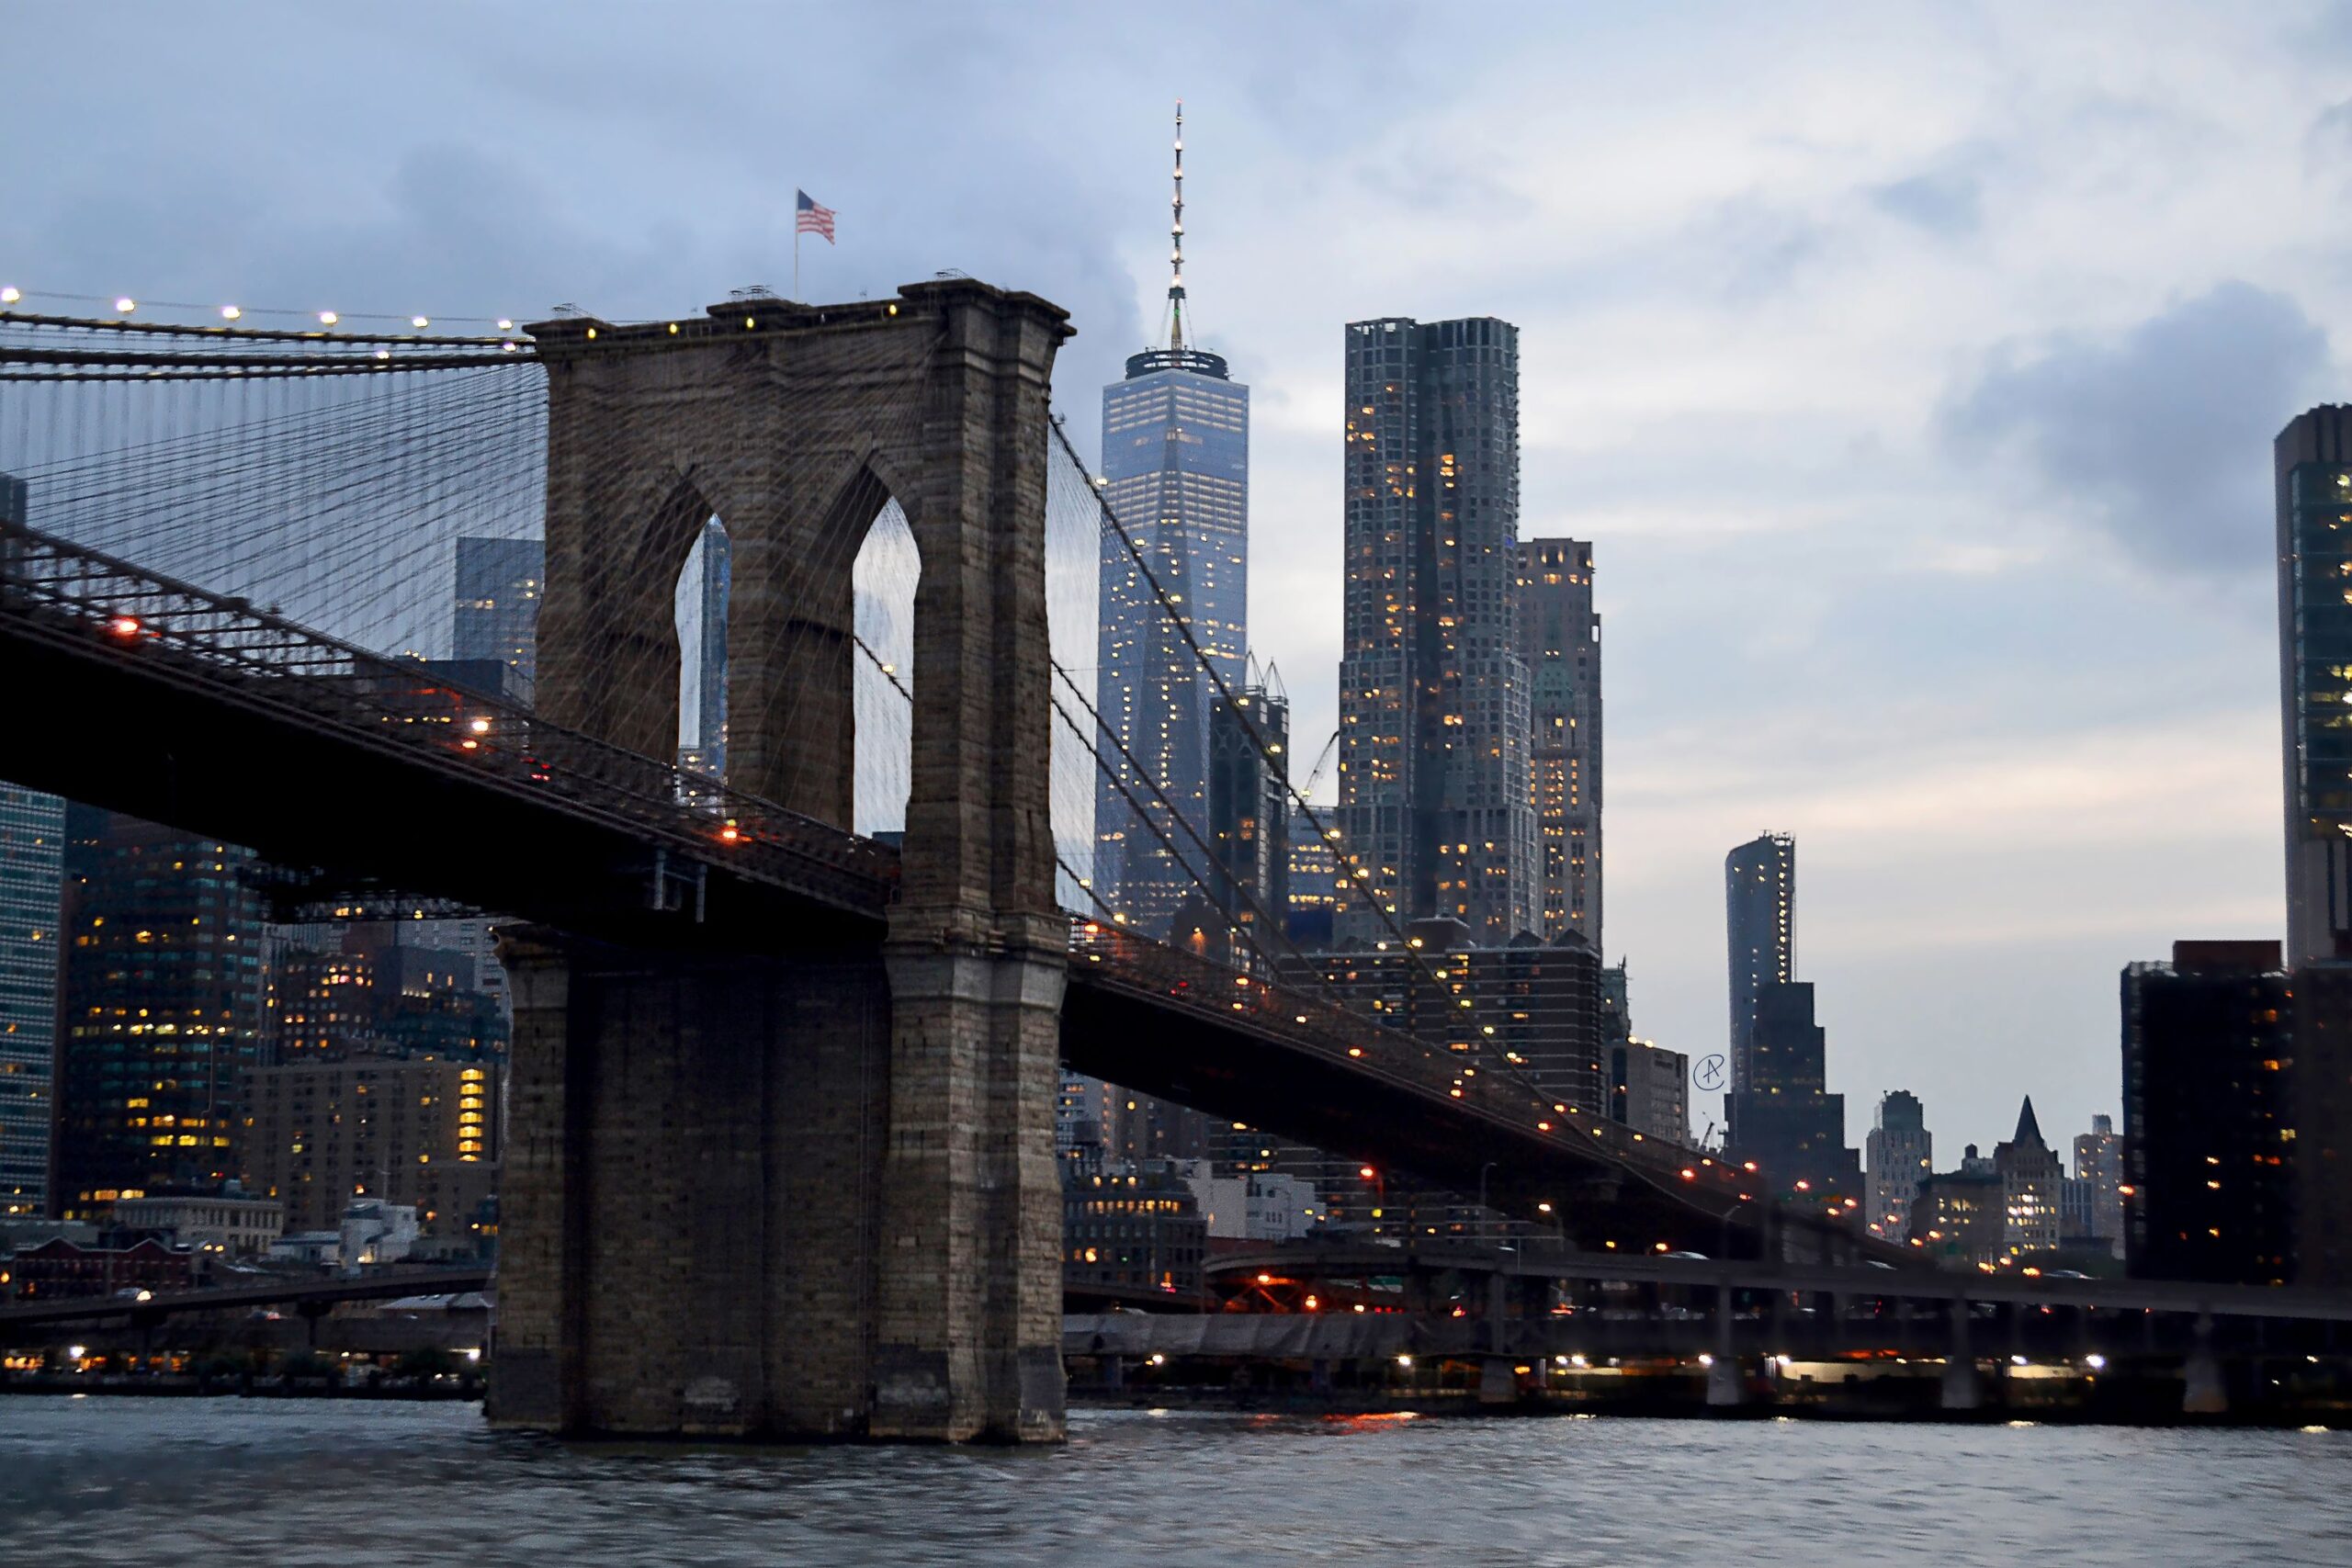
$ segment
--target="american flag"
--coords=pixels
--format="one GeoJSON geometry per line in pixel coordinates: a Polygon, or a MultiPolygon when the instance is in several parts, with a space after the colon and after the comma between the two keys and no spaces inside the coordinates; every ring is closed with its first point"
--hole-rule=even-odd
{"type": "Polygon", "coordinates": [[[833,210],[818,203],[804,191],[797,191],[797,233],[819,233],[829,244],[835,243],[835,214],[833,210]]]}

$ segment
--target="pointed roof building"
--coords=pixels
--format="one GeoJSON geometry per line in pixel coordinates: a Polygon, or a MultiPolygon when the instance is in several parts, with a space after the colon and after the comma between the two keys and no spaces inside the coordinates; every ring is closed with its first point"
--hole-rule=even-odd
{"type": "Polygon", "coordinates": [[[2047,1143],[2041,1133],[2029,1093],[2023,1100],[2016,1131],[2010,1143],[2020,1145],[2030,1143],[2047,1147],[2047,1143]]]}

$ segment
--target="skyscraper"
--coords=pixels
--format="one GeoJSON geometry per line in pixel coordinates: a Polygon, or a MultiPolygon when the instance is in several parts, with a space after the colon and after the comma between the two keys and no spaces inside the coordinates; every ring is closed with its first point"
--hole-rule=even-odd
{"type": "Polygon", "coordinates": [[[1600,951],[1601,944],[1601,728],[1600,618],[1593,610],[1593,568],[1590,544],[1567,538],[1536,538],[1519,543],[1517,573],[1521,652],[1529,671],[1532,725],[1530,752],[1539,859],[1541,933],[1549,939],[1572,927],[1600,951]]]}
{"type": "Polygon", "coordinates": [[[1748,1030],[1749,1074],[1746,1088],[1736,1088],[1725,1095],[1727,1154],[1733,1160],[1757,1162],[1770,1190],[1784,1195],[1802,1181],[1810,1189],[1834,1188],[1859,1198],[1860,1168],[1856,1150],[1844,1145],[1844,1096],[1826,1090],[1826,1033],[1815,1021],[1814,987],[1809,982],[1776,982],[1764,986],[1757,995],[1754,1019],[1748,1030]]]}
{"type": "Polygon", "coordinates": [[[2074,1138],[2074,1179],[2086,1189],[2088,1227],[2083,1234],[2110,1243],[2120,1252],[2122,1235],[2122,1204],[2120,1190],[2123,1179],[2122,1141],[2108,1114],[2096,1114],[2090,1131],[2074,1138]]]}
{"type": "Polygon", "coordinates": [[[682,650],[682,708],[687,716],[681,740],[680,766],[721,778],[726,767],[729,607],[731,581],[731,542],[724,526],[714,517],[706,522],[682,577],[677,595],[682,650]]]}
{"type": "MultiPolygon", "coordinates": [[[[1346,869],[1396,922],[1434,917],[1462,920],[1480,945],[1498,946],[1541,926],[1535,820],[1528,762],[1529,682],[1516,621],[1519,482],[1517,329],[1493,317],[1431,322],[1386,318],[1349,324],[1345,344],[1344,600],[1338,818],[1346,869]]],[[[1389,926],[1357,900],[1338,914],[1340,940],[1377,941],[1389,926]]]]}
{"type": "Polygon", "coordinates": [[[245,1077],[259,1057],[264,995],[263,921],[259,896],[238,877],[251,852],[77,803],[67,809],[62,991],[52,1210],[63,1218],[102,1218],[117,1200],[169,1190],[209,1189],[239,1175],[245,1077]]]}
{"type": "Polygon", "coordinates": [[[2004,1197],[2004,1247],[2008,1257],[2020,1258],[2030,1252],[2054,1250],[2061,1240],[2063,1168],[2059,1157],[2042,1137],[2029,1096],[2024,1099],[2013,1139],[1996,1145],[1994,1157],[1996,1171],[2002,1179],[2004,1197]]]}
{"type": "Polygon", "coordinates": [[[64,804],[55,796],[0,784],[0,1216],[46,1213],[51,1129],[64,804]]]}
{"type": "Polygon", "coordinates": [[[1883,1096],[1865,1142],[1865,1164],[1870,1202],[1869,1228],[1879,1238],[1898,1243],[1908,1239],[1910,1216],[1923,1179],[1931,1174],[1932,1138],[1924,1122],[1924,1108],[1916,1094],[1897,1089],[1883,1096]]]}
{"type": "Polygon", "coordinates": [[[1748,1089],[1751,1077],[1748,1038],[1759,995],[1767,987],[1793,979],[1794,849],[1791,836],[1767,833],[1729,852],[1725,862],[1729,984],[1729,1048],[1732,1091],[1748,1089]]]}
{"type": "Polygon", "coordinates": [[[2185,941],[2175,942],[2171,963],[2134,963],[2124,970],[2121,986],[2126,1260],[2132,1277],[2261,1284],[2287,1282],[2295,1277],[2295,1160],[2301,1140],[2294,1118],[2294,996],[2276,941],[2185,941]]]}
{"type": "Polygon", "coordinates": [[[1258,933],[1262,941],[1279,940],[1286,931],[1290,863],[1289,825],[1291,807],[1283,768],[1287,746],[1288,698],[1279,690],[1253,684],[1238,691],[1231,704],[1219,696],[1212,705],[1211,754],[1205,835],[1216,852],[1218,868],[1211,882],[1226,917],[1248,932],[1257,932],[1261,912],[1275,927],[1271,933],[1258,933]]]}
{"type": "MultiPolygon", "coordinates": [[[[46,1213],[51,1127],[64,804],[58,797],[0,784],[0,1216],[46,1213]]],[[[28,488],[23,480],[0,473],[0,521],[20,525],[28,521],[28,488]]]]}
{"type": "MultiPolygon", "coordinates": [[[[1246,662],[1249,391],[1231,379],[1225,357],[1186,344],[1188,302],[1182,272],[1182,117],[1179,111],[1167,345],[1129,356],[1123,379],[1103,389],[1102,493],[1200,649],[1229,689],[1243,686],[1246,662]]],[[[1095,892],[1115,912],[1154,937],[1164,936],[1185,896],[1196,893],[1199,853],[1168,818],[1171,810],[1198,824],[1207,804],[1211,713],[1216,692],[1125,542],[1114,532],[1102,541],[1096,706],[1125,757],[1106,747],[1114,773],[1097,783],[1095,892]]]]}
{"type": "Polygon", "coordinates": [[[2352,570],[2352,407],[2323,404],[2291,420],[2275,441],[2277,555],[2288,922],[2286,963],[2290,968],[2318,960],[2352,958],[2352,601],[2345,581],[2352,570]]]}
{"type": "Polygon", "coordinates": [[[536,673],[536,624],[544,586],[545,551],[542,540],[462,536],[456,540],[454,659],[460,660],[498,660],[515,671],[527,694],[536,673]]]}

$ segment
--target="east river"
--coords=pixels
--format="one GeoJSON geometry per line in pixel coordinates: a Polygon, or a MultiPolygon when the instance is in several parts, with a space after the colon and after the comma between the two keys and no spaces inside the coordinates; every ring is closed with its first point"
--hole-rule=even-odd
{"type": "Polygon", "coordinates": [[[2191,1565],[2352,1564],[2352,1432],[1539,1418],[1345,1419],[1080,1411],[1066,1449],[1028,1451],[884,1448],[778,1449],[581,1446],[488,1432],[475,1405],[13,1396],[0,1401],[0,1563],[203,1565],[553,1564],[916,1564],[966,1562],[1038,1565],[1707,1564],[2191,1565]]]}

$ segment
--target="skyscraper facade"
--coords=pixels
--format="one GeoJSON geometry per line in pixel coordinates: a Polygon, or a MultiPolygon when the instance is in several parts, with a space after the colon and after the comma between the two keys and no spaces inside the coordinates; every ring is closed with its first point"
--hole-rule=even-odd
{"type": "Polygon", "coordinates": [[[1540,883],[1540,933],[1548,938],[1575,928],[1600,952],[1601,945],[1602,724],[1600,617],[1593,609],[1593,556],[1589,543],[1565,538],[1535,538],[1519,543],[1517,574],[1521,656],[1529,671],[1531,720],[1530,761],[1534,805],[1540,883]]]}
{"type": "Polygon", "coordinates": [[[2256,1284],[2284,1283],[2295,1278],[2295,1159],[2300,1143],[2293,1096],[2294,998],[2277,942],[2177,941],[2171,963],[2135,963],[2125,968],[2121,985],[2126,1262],[2132,1277],[2256,1284]]]}
{"type": "Polygon", "coordinates": [[[1747,1086],[1726,1094],[1726,1145],[1732,1160],[1757,1162],[1768,1189],[1778,1194],[1831,1187],[1859,1198],[1860,1166],[1856,1151],[1844,1145],[1844,1096],[1826,1090],[1826,1032],[1815,1021],[1814,988],[1810,983],[1781,982],[1768,985],[1758,993],[1754,1020],[1749,1029],[1750,1069],[1747,1086]]]}
{"type": "Polygon", "coordinates": [[[1437,917],[1463,921],[1477,943],[1497,947],[1541,926],[1535,811],[1529,773],[1529,679],[1517,626],[1519,470],[1517,331],[1493,317],[1431,322],[1386,318],[1349,324],[1345,343],[1344,601],[1337,816],[1346,871],[1370,892],[1377,911],[1358,901],[1338,912],[1339,940],[1379,941],[1395,922],[1437,917]]]}
{"type": "Polygon", "coordinates": [[[67,809],[59,1046],[52,1210],[64,1218],[103,1218],[119,1198],[211,1188],[240,1174],[244,1084],[260,1054],[265,983],[264,931],[260,897],[238,877],[251,852],[74,802],[67,809]]]}
{"type": "MultiPolygon", "coordinates": [[[[51,1127],[64,804],[59,798],[0,783],[0,1216],[41,1214],[46,1212],[51,1127]]],[[[22,525],[28,521],[28,491],[25,480],[0,473],[0,522],[22,525]]]]}
{"type": "Polygon", "coordinates": [[[1179,116],[1168,344],[1129,356],[1124,378],[1102,389],[1102,494],[1136,547],[1109,532],[1101,544],[1096,707],[1118,746],[1104,748],[1114,777],[1102,777],[1097,785],[1094,890],[1114,913],[1155,937],[1163,937],[1186,896],[1199,893],[1200,853],[1170,820],[1170,812],[1200,824],[1207,806],[1212,709],[1218,693],[1185,639],[1184,629],[1227,687],[1238,692],[1246,676],[1249,390],[1232,378],[1225,357],[1186,344],[1187,299],[1182,279],[1182,121],[1179,116]]]}
{"type": "Polygon", "coordinates": [[[495,660],[515,671],[527,694],[536,674],[536,624],[544,587],[545,552],[542,540],[460,536],[456,541],[454,660],[495,660]]]}
{"type": "Polygon", "coordinates": [[[1286,695],[1260,684],[1238,690],[1230,703],[1220,695],[1212,705],[1206,836],[1216,856],[1216,873],[1211,881],[1222,911],[1236,925],[1267,942],[1280,940],[1286,930],[1290,863],[1289,822],[1291,808],[1283,766],[1287,752],[1289,704],[1286,695]],[[1258,931],[1261,915],[1274,926],[1271,933],[1258,931]]]}
{"type": "Polygon", "coordinates": [[[2122,1142],[2108,1114],[2096,1114],[2090,1131],[2074,1138],[2074,1179],[2085,1188],[2086,1228],[2078,1234],[2109,1243],[2120,1252],[2122,1235],[2122,1207],[2123,1157],[2122,1142]]]}
{"type": "Polygon", "coordinates": [[[1729,982],[1729,1049],[1732,1091],[1748,1089],[1752,1077],[1749,1035],[1760,994],[1768,987],[1793,979],[1794,851],[1792,836],[1766,833],[1729,852],[1725,863],[1729,982]]]}
{"type": "Polygon", "coordinates": [[[1293,803],[1289,815],[1289,862],[1286,881],[1286,901],[1289,912],[1287,933],[1290,945],[1306,950],[1320,950],[1331,944],[1334,916],[1341,899],[1340,869],[1333,840],[1337,829],[1328,826],[1331,814],[1328,807],[1310,813],[1293,803]]]}
{"type": "Polygon", "coordinates": [[[2274,443],[2278,625],[2288,912],[2287,964],[2352,958],[2352,596],[2347,596],[2346,575],[2352,572],[2352,407],[2323,404],[2288,423],[2274,443]]]}
{"type": "Polygon", "coordinates": [[[1910,1217],[1923,1179],[1931,1174],[1932,1138],[1925,1125],[1923,1106],[1915,1094],[1898,1089],[1883,1096],[1865,1142],[1865,1168],[1870,1203],[1869,1228],[1873,1235],[1897,1244],[1908,1239],[1910,1217]]]}
{"type": "Polygon", "coordinates": [[[2004,1248],[2009,1258],[2021,1258],[2031,1252],[2055,1250],[2062,1235],[2062,1163],[2041,1134],[2029,1096],[2023,1100],[2018,1124],[2011,1139],[1996,1145],[1993,1159],[2003,1184],[2004,1248]]]}
{"type": "Polygon", "coordinates": [[[0,784],[0,1217],[47,1213],[60,938],[64,803],[55,796],[0,784]]]}

